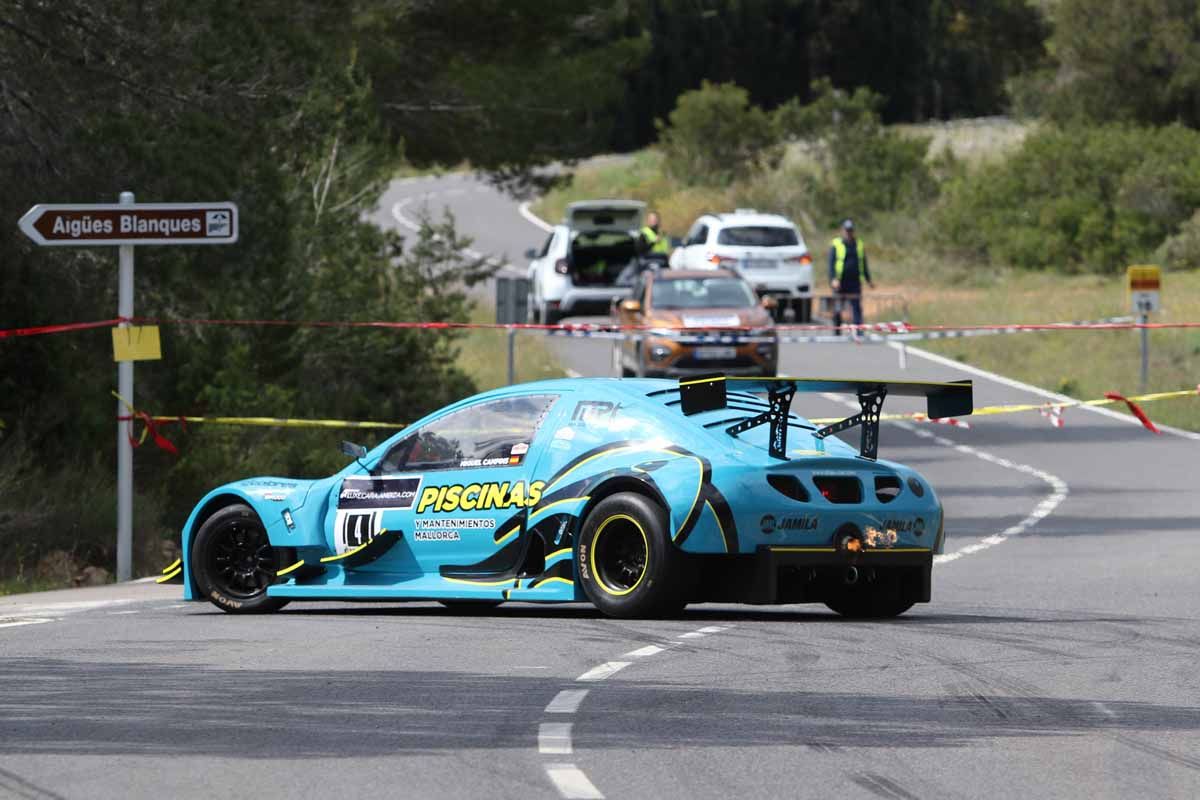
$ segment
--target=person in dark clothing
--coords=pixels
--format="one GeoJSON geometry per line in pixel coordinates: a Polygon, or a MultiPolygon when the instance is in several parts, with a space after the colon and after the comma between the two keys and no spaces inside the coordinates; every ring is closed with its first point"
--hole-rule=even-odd
{"type": "Polygon", "coordinates": [[[832,240],[829,255],[829,273],[830,285],[834,294],[833,322],[839,336],[841,332],[843,310],[849,305],[854,325],[861,326],[863,322],[861,298],[863,280],[872,290],[874,286],[870,275],[864,243],[856,238],[854,222],[847,218],[842,224],[842,234],[832,240]]]}

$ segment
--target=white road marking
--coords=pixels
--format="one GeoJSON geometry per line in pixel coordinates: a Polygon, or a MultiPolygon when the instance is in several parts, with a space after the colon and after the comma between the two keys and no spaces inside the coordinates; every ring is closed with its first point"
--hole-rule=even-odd
{"type": "Polygon", "coordinates": [[[535,226],[546,232],[553,230],[553,226],[534,214],[530,209],[531,202],[527,201],[522,203],[518,206],[518,210],[521,216],[535,226]]]}
{"type": "Polygon", "coordinates": [[[1092,705],[1099,711],[1109,718],[1114,718],[1118,715],[1101,701],[1093,701],[1092,705]]]}
{"type": "Polygon", "coordinates": [[[43,604],[23,604],[8,606],[0,602],[0,612],[10,611],[17,614],[31,613],[35,614],[45,612],[57,614],[68,614],[108,607],[128,604],[138,602],[133,599],[114,599],[110,600],[80,601],[43,604]]]}
{"type": "Polygon", "coordinates": [[[539,753],[546,755],[572,755],[572,723],[544,722],[539,725],[538,736],[538,745],[539,753]]]}
{"type": "Polygon", "coordinates": [[[646,646],[626,653],[623,657],[629,657],[638,658],[650,656],[662,652],[665,648],[654,645],[648,645],[646,646]]]}
{"type": "MultiPolygon", "coordinates": [[[[982,377],[1009,387],[1028,392],[1060,403],[1076,403],[1076,399],[1019,381],[909,345],[906,349],[908,353],[913,354],[939,364],[982,377]]],[[[1110,418],[1141,426],[1141,422],[1131,415],[1123,414],[1109,408],[1096,406],[1078,406],[1083,410],[1093,412],[1110,418]]],[[[1156,427],[1163,431],[1185,438],[1200,441],[1200,433],[1180,429],[1155,423],[1156,427]]],[[[897,348],[902,343],[889,343],[890,347],[897,348]]]]}
{"type": "Polygon", "coordinates": [[[558,693],[546,707],[545,713],[574,713],[577,709],[590,690],[584,689],[580,690],[563,690],[558,693]]]}
{"type": "Polygon", "coordinates": [[[126,610],[124,611],[120,611],[108,612],[108,615],[129,615],[141,613],[137,610],[126,610]]]}
{"type": "Polygon", "coordinates": [[[546,771],[548,776],[563,797],[569,800],[603,800],[604,796],[591,782],[584,773],[573,764],[555,763],[546,766],[546,771]]]}
{"type": "Polygon", "coordinates": [[[723,631],[727,629],[727,626],[709,626],[698,629],[698,632],[710,634],[718,633],[723,631]]]}
{"type": "Polygon", "coordinates": [[[593,668],[576,678],[577,681],[598,681],[606,679],[630,664],[632,662],[610,661],[593,668]]]}
{"type": "Polygon", "coordinates": [[[677,638],[700,638],[705,636],[706,634],[702,632],[696,631],[691,632],[687,632],[682,634],[677,638]]]}
{"type": "Polygon", "coordinates": [[[53,622],[57,620],[53,618],[26,618],[0,617],[0,628],[5,628],[40,624],[53,622]]]}
{"type": "Polygon", "coordinates": [[[566,368],[564,371],[568,378],[580,378],[584,377],[581,373],[571,368],[566,368]]]}

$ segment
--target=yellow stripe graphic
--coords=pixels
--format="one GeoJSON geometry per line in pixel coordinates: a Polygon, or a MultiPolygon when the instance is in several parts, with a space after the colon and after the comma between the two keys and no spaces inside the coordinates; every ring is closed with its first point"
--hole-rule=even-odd
{"type": "Polygon", "coordinates": [[[304,565],[305,561],[303,559],[284,569],[277,571],[277,577],[282,577],[296,570],[304,565]]]}
{"type": "Polygon", "coordinates": [[[161,570],[162,573],[165,574],[174,570],[182,565],[181,558],[177,558],[176,560],[166,567],[161,570]]]}
{"type": "Polygon", "coordinates": [[[381,529],[377,535],[364,544],[339,555],[335,555],[321,558],[320,563],[328,563],[337,561],[346,558],[359,552],[370,545],[375,540],[387,532],[387,529],[381,529]]]}
{"type": "Polygon", "coordinates": [[[156,579],[156,583],[164,583],[178,576],[182,573],[182,568],[180,567],[171,572],[160,577],[156,579]]]}

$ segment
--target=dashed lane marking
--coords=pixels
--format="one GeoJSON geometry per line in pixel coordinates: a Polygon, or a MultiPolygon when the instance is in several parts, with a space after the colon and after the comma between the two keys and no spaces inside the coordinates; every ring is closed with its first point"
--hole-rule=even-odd
{"type": "Polygon", "coordinates": [[[572,723],[554,722],[544,722],[539,725],[538,736],[538,745],[539,753],[546,755],[572,755],[572,723]]]}
{"type": "Polygon", "coordinates": [[[646,646],[626,653],[623,657],[627,657],[640,658],[650,656],[662,652],[665,648],[654,645],[648,645],[646,646]]]}
{"type": "Polygon", "coordinates": [[[628,666],[632,662],[614,661],[610,661],[597,666],[587,671],[575,679],[578,681],[601,681],[611,676],[622,669],[628,666]]]}
{"type": "Polygon", "coordinates": [[[584,773],[573,764],[556,763],[547,765],[546,770],[548,776],[563,797],[569,800],[604,800],[604,796],[591,782],[584,773]]]}
{"type": "Polygon", "coordinates": [[[545,710],[546,713],[574,713],[577,709],[590,690],[583,689],[581,690],[563,690],[558,693],[547,706],[545,710]]]}
{"type": "Polygon", "coordinates": [[[679,638],[700,638],[705,636],[706,634],[702,632],[698,631],[693,631],[691,632],[687,632],[680,635],[679,638]]]}

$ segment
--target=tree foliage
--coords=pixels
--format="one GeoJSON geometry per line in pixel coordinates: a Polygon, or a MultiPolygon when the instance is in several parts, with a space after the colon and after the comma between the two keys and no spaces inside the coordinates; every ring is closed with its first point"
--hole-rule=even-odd
{"type": "Polygon", "coordinates": [[[669,117],[669,124],[659,123],[660,134],[659,143],[664,154],[666,171],[674,177],[690,184],[722,185],[749,176],[755,169],[778,161],[778,130],[773,120],[761,109],[750,104],[747,91],[733,84],[714,85],[704,82],[699,90],[682,93],[669,117]]]}
{"type": "Polygon", "coordinates": [[[1175,234],[1200,204],[1200,132],[1174,125],[1156,129],[1119,125],[1047,129],[1030,136],[1021,149],[1004,161],[958,178],[947,187],[934,217],[935,228],[944,242],[997,262],[1035,269],[1116,273],[1154,251],[1167,237],[1175,234]]]}
{"type": "Polygon", "coordinates": [[[1200,6],[1193,0],[1060,0],[1053,15],[1056,23],[1050,45],[1058,69],[1044,71],[1034,86],[1050,95],[1042,110],[1059,121],[1124,121],[1143,124],[1162,125],[1177,121],[1192,127],[1200,127],[1200,6]]]}
{"type": "Polygon", "coordinates": [[[808,87],[825,77],[838,87],[867,87],[885,99],[880,114],[888,122],[996,114],[1006,106],[1005,81],[1043,57],[1047,23],[1039,10],[1024,0],[706,0],[638,0],[631,5],[630,31],[644,30],[650,47],[643,64],[630,74],[625,98],[615,111],[618,118],[611,143],[619,150],[640,146],[654,139],[653,120],[666,116],[679,94],[697,88],[703,80],[744,86],[754,104],[769,110],[793,98],[806,103],[815,98],[808,87]]]}

